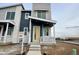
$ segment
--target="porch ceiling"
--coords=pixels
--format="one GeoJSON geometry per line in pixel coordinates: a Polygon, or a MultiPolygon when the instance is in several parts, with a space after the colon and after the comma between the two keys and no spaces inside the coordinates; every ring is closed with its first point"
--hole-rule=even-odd
{"type": "Polygon", "coordinates": [[[50,20],[38,18],[29,16],[28,18],[32,20],[33,22],[46,25],[48,26],[52,26],[57,23],[56,22],[55,20],[50,20]]]}

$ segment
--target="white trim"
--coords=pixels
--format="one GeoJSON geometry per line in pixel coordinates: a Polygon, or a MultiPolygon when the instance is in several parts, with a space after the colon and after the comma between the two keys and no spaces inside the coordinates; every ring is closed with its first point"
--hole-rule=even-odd
{"type": "Polygon", "coordinates": [[[5,14],[5,18],[4,18],[6,21],[7,12],[6,10],[5,14]]]}
{"type": "Polygon", "coordinates": [[[0,37],[1,38],[3,31],[3,25],[0,25],[1,28],[0,37]]]}
{"type": "Polygon", "coordinates": [[[24,17],[25,16],[25,19],[29,19],[28,18],[29,14],[30,13],[26,13],[25,13],[24,17]],[[26,14],[27,14],[28,16],[26,16],[26,14]]]}
{"type": "Polygon", "coordinates": [[[53,32],[54,38],[54,42],[56,45],[55,36],[55,24],[53,27],[53,32]]]}
{"type": "MultiPolygon", "coordinates": [[[[6,11],[5,16],[5,20],[12,20],[10,19],[6,19],[7,15],[8,12],[15,12],[16,15],[16,12],[15,11],[6,11]]],[[[14,17],[13,21],[15,19],[15,15],[14,17]]],[[[11,14],[12,14],[13,13],[11,13],[11,14]]],[[[11,18],[11,15],[10,16],[11,18]]]]}
{"type": "Polygon", "coordinates": [[[35,16],[37,17],[37,10],[36,12],[35,10],[36,14],[35,16]]]}
{"type": "Polygon", "coordinates": [[[6,39],[8,31],[9,23],[7,23],[5,34],[5,36],[4,43],[5,43],[7,39],[6,39]]]}
{"type": "Polygon", "coordinates": [[[57,22],[54,20],[50,20],[38,18],[36,17],[28,16],[28,18],[37,20],[46,22],[55,23],[57,22]]]}
{"type": "Polygon", "coordinates": [[[31,41],[31,20],[30,18],[29,25],[29,43],[28,41],[29,45],[31,41]]]}
{"type": "Polygon", "coordinates": [[[14,25],[15,25],[14,21],[12,20],[0,20],[0,22],[5,23],[10,23],[14,25]]]}

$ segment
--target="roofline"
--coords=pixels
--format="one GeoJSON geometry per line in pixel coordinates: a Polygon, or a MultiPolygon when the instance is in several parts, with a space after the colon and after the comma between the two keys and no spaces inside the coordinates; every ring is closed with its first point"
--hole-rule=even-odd
{"type": "Polygon", "coordinates": [[[33,10],[21,10],[24,11],[30,11],[31,12],[33,10]]]}
{"type": "Polygon", "coordinates": [[[0,7],[0,9],[3,9],[13,7],[18,6],[22,6],[23,9],[25,9],[23,5],[23,4],[20,3],[18,4],[8,6],[0,7]]]}
{"type": "Polygon", "coordinates": [[[46,22],[55,23],[56,25],[56,21],[54,20],[50,20],[38,18],[36,17],[28,16],[28,18],[34,19],[46,22]]]}

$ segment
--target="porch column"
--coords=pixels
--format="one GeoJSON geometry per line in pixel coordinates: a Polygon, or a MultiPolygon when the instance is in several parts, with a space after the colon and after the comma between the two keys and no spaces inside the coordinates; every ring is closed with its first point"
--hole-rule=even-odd
{"type": "Polygon", "coordinates": [[[42,24],[42,43],[44,39],[44,26],[42,24]]]}
{"type": "Polygon", "coordinates": [[[3,31],[3,27],[5,26],[1,26],[1,28],[0,39],[2,38],[3,31]]]}
{"type": "Polygon", "coordinates": [[[55,24],[53,27],[53,32],[54,42],[52,42],[56,44],[55,37],[55,24]]]}
{"type": "Polygon", "coordinates": [[[7,23],[6,29],[4,37],[4,43],[5,43],[7,39],[7,35],[8,31],[9,23],[7,23]]]}
{"type": "Polygon", "coordinates": [[[28,41],[29,45],[31,41],[31,18],[29,21],[29,43],[28,41]]]}
{"type": "Polygon", "coordinates": [[[0,33],[1,37],[3,33],[3,26],[1,26],[1,35],[0,33]]]}

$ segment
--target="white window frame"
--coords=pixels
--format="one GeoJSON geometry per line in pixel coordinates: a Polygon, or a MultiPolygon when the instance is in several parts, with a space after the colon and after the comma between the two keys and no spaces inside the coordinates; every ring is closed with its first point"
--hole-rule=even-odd
{"type": "MultiPolygon", "coordinates": [[[[16,14],[16,12],[15,11],[6,11],[5,15],[5,19],[6,21],[7,14],[9,12],[15,12],[15,16],[16,14]]],[[[7,20],[11,20],[12,19],[7,19],[7,20]]],[[[11,16],[11,15],[10,14],[10,16],[11,16]]],[[[14,18],[15,20],[15,17],[14,18]]]]}
{"type": "MultiPolygon", "coordinates": [[[[50,34],[50,27],[48,27],[48,33],[48,37],[50,34]]],[[[45,35],[45,31],[47,27],[44,27],[43,32],[44,30],[44,36],[47,36],[47,35],[45,35]]]]}
{"type": "MultiPolygon", "coordinates": [[[[36,17],[38,17],[38,11],[36,11],[36,17]]],[[[46,19],[47,17],[47,11],[46,13],[46,19]]],[[[41,15],[42,17],[42,14],[41,15]]]]}
{"type": "Polygon", "coordinates": [[[27,31],[27,35],[28,33],[28,27],[24,27],[24,34],[25,32],[25,28],[27,31]]]}
{"type": "Polygon", "coordinates": [[[26,13],[25,14],[25,19],[28,19],[29,13],[26,13]],[[26,14],[28,14],[28,16],[26,16],[26,14]]]}

